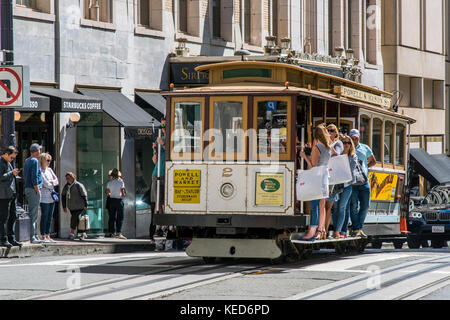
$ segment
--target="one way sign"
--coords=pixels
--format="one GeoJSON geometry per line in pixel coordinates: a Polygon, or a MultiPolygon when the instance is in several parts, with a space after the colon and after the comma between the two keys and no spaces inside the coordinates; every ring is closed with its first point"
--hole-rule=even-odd
{"type": "Polygon", "coordinates": [[[23,66],[0,66],[0,107],[23,107],[23,66]]]}

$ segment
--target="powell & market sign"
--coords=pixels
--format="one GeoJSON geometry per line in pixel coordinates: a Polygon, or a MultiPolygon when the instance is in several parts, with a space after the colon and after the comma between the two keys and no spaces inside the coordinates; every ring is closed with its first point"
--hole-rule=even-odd
{"type": "Polygon", "coordinates": [[[391,107],[391,99],[389,98],[373,94],[355,89],[343,86],[334,86],[334,93],[341,96],[368,103],[377,105],[383,107],[387,109],[391,107]]]}

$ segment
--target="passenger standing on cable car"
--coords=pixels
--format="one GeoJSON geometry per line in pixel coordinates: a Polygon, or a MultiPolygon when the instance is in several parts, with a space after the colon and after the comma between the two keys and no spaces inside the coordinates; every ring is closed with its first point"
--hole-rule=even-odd
{"type": "MultiPolygon", "coordinates": [[[[371,191],[369,181],[364,185],[353,185],[352,190],[351,205],[351,213],[352,229],[351,236],[360,236],[364,238],[367,237],[362,230],[364,225],[365,220],[370,204],[371,191]],[[358,208],[358,203],[359,205],[359,211],[358,208]]],[[[362,161],[362,166],[367,178],[368,176],[368,168],[372,167],[376,165],[376,160],[370,147],[364,144],[360,143],[360,132],[356,129],[352,129],[350,132],[350,136],[355,146],[356,153],[360,161],[362,161]]]]}
{"type": "MultiPolygon", "coordinates": [[[[344,147],[342,141],[340,140],[339,133],[337,126],[333,124],[329,124],[327,127],[327,130],[330,137],[332,143],[331,147],[332,157],[337,156],[342,154],[344,147]]],[[[332,193],[333,189],[330,185],[330,196],[326,202],[326,233],[328,234],[329,227],[331,220],[332,212],[332,208],[335,203],[339,200],[339,194],[333,192],[332,193]]]]}
{"type": "MultiPolygon", "coordinates": [[[[300,152],[300,156],[307,162],[309,168],[321,166],[328,166],[329,160],[331,156],[331,141],[328,133],[324,125],[318,125],[315,129],[313,134],[314,138],[312,150],[310,157],[305,154],[304,149],[300,152]]],[[[325,239],[326,237],[325,222],[326,215],[325,206],[327,197],[322,199],[314,200],[309,202],[311,214],[311,219],[309,231],[301,240],[310,241],[325,239]]]]}
{"type": "Polygon", "coordinates": [[[352,195],[353,185],[356,181],[355,175],[353,173],[355,169],[357,160],[358,160],[355,148],[352,139],[346,135],[342,137],[342,142],[344,146],[344,150],[342,155],[347,155],[348,157],[351,173],[352,171],[352,181],[345,183],[343,192],[339,195],[339,199],[336,203],[335,209],[333,213],[333,222],[335,230],[334,234],[334,238],[338,239],[341,238],[347,238],[348,225],[350,218],[350,200],[352,195]]]}

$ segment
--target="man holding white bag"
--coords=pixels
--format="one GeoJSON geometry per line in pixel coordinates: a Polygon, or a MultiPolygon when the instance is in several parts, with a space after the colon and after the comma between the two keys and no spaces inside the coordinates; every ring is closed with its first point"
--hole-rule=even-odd
{"type": "MultiPolygon", "coordinates": [[[[367,237],[362,231],[364,223],[370,204],[371,190],[368,178],[366,183],[363,185],[353,185],[351,201],[351,213],[352,229],[351,236],[356,236],[367,237]],[[359,211],[358,208],[358,202],[359,204],[359,211]]],[[[356,129],[352,129],[350,132],[350,136],[355,146],[356,153],[360,161],[362,161],[362,168],[367,178],[368,176],[368,169],[376,165],[376,160],[370,147],[364,144],[360,143],[360,132],[356,129]]]]}

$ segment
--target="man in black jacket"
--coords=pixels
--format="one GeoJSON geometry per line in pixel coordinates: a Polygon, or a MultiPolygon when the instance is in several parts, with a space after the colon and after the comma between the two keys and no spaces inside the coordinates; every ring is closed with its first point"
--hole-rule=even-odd
{"type": "Polygon", "coordinates": [[[14,232],[14,228],[16,220],[16,197],[17,193],[16,186],[16,177],[20,171],[19,169],[14,169],[11,164],[18,154],[17,148],[10,146],[5,150],[0,158],[0,245],[9,248],[13,246],[22,246],[22,243],[16,241],[14,232]]]}

